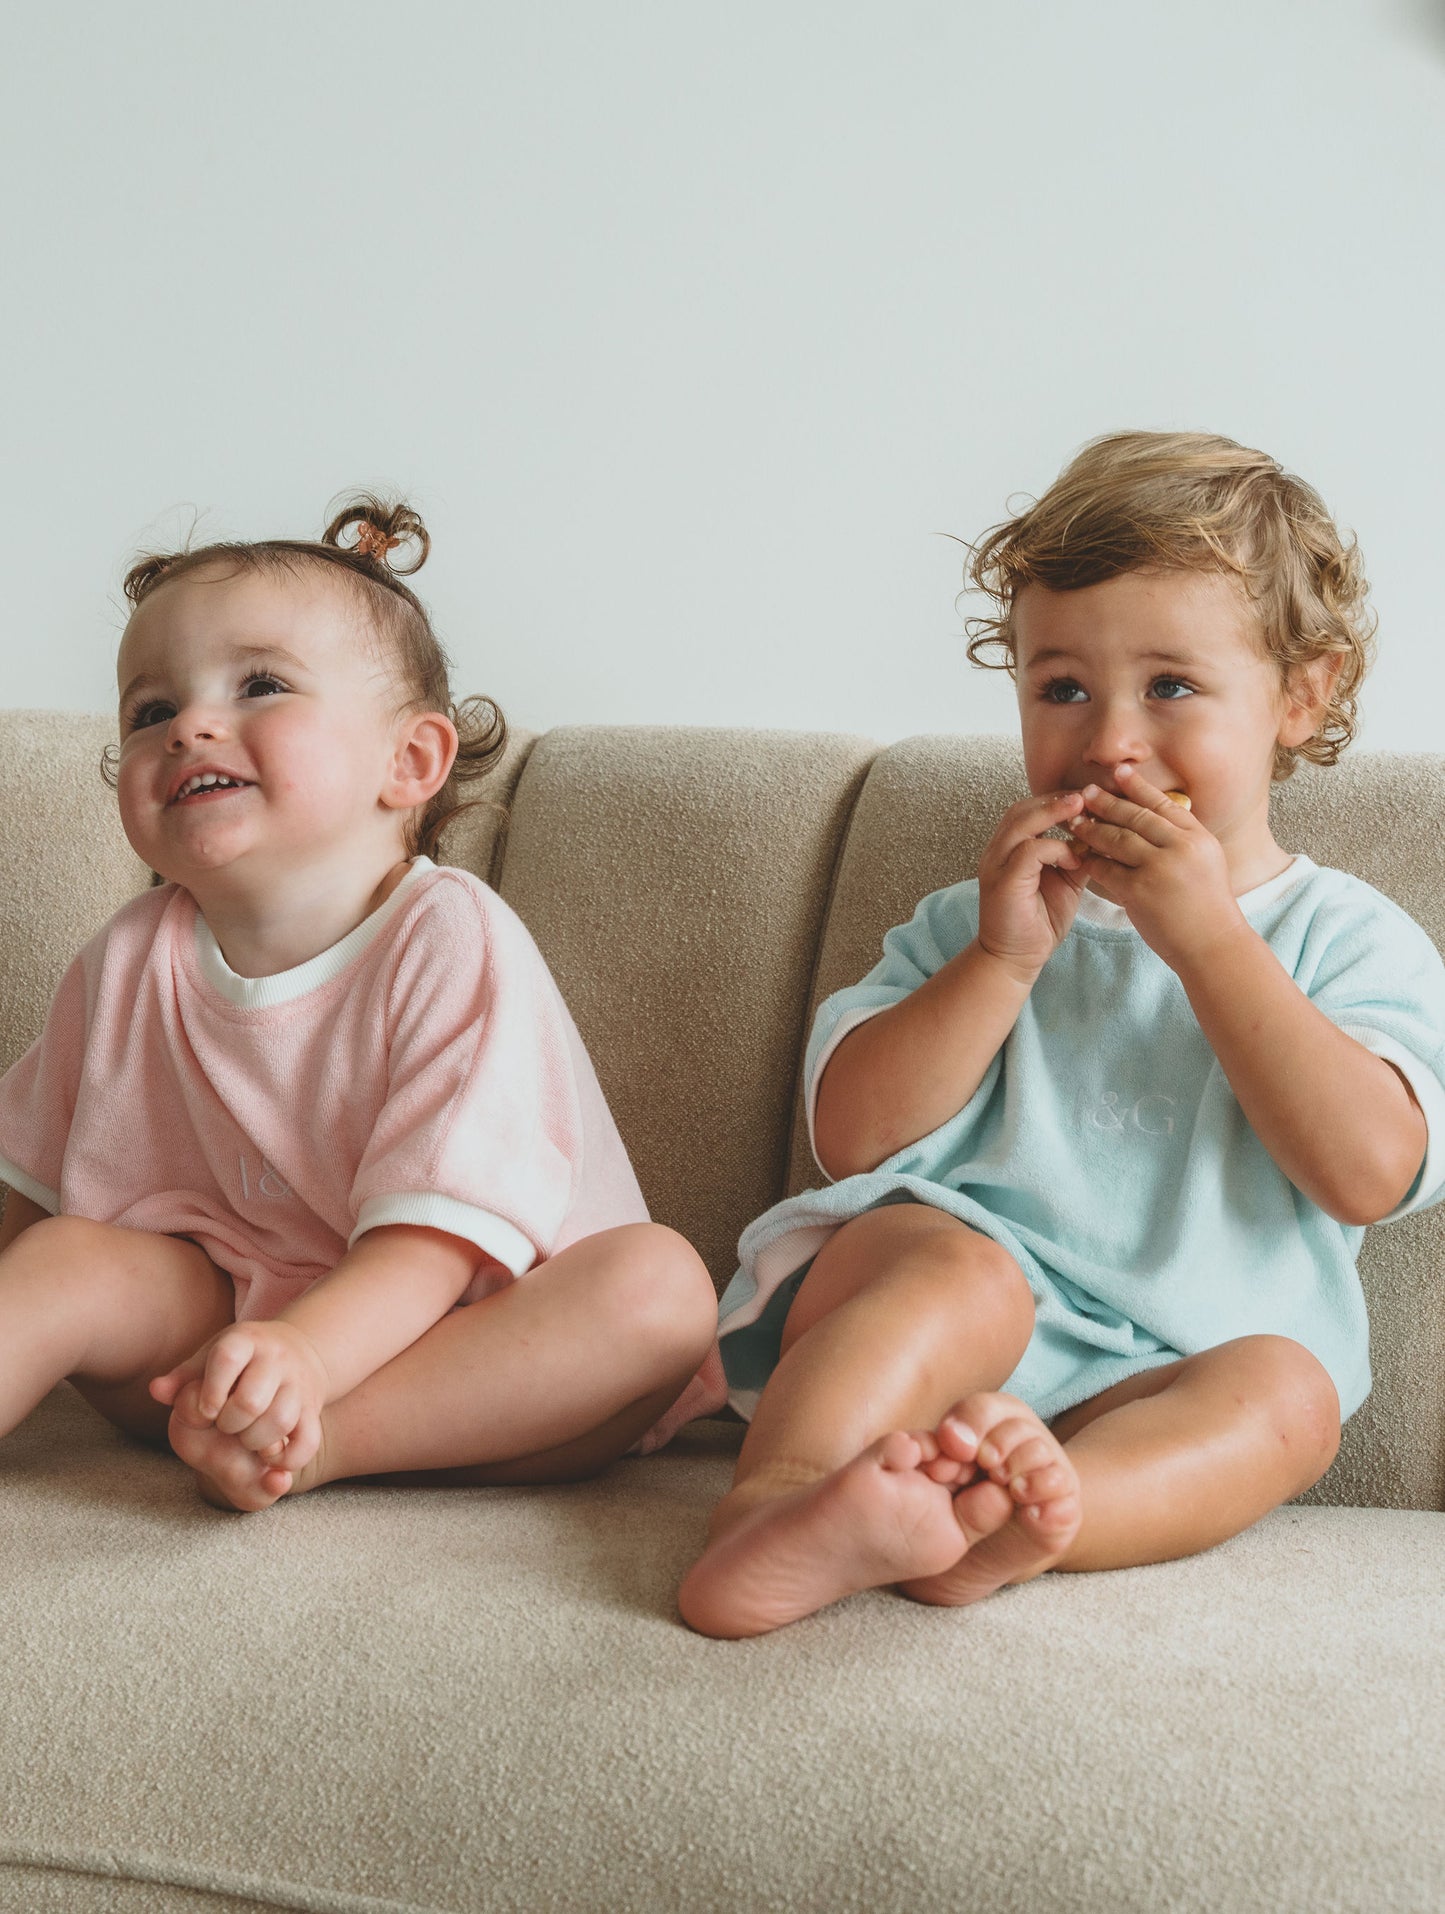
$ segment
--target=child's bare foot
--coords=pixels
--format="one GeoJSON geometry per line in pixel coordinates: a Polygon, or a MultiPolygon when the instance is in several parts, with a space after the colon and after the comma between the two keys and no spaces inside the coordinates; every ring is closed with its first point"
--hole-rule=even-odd
{"type": "Polygon", "coordinates": [[[182,1389],[173,1408],[167,1436],[175,1453],[195,1471],[202,1497],[217,1507],[243,1512],[255,1512],[271,1506],[284,1495],[300,1494],[317,1483],[322,1473],[321,1451],[299,1472],[276,1466],[283,1454],[279,1447],[259,1453],[247,1449],[237,1436],[223,1433],[197,1413],[198,1385],[192,1381],[182,1389]]]}
{"type": "MultiPolygon", "coordinates": [[[[1053,1566],[1072,1544],[1083,1515],[1078,1479],[1064,1449],[1036,1414],[1018,1399],[999,1393],[976,1394],[959,1402],[939,1426],[937,1441],[941,1456],[956,1457],[963,1481],[976,1464],[978,1479],[957,1491],[953,1508],[965,1532],[976,1527],[971,1506],[1002,1492],[1011,1497],[1010,1520],[991,1523],[985,1537],[942,1572],[900,1581],[901,1591],[923,1602],[959,1606],[981,1600],[1003,1585],[1027,1580],[1053,1566]],[[977,1445],[959,1440],[960,1425],[978,1436],[977,1445]]],[[[987,1504],[989,1517],[998,1504],[987,1504]]]]}
{"type": "MultiPolygon", "coordinates": [[[[773,1497],[742,1514],[714,1540],[683,1581],[678,1599],[683,1620],[703,1634],[731,1639],[768,1632],[862,1589],[941,1576],[972,1545],[1009,1520],[1014,1508],[1008,1493],[989,1480],[978,1484],[970,1504],[960,1508],[953,1484],[974,1472],[971,1464],[943,1451],[933,1431],[886,1434],[841,1468],[798,1491],[773,1497]]],[[[953,1446],[967,1448],[965,1430],[953,1446]]]]}

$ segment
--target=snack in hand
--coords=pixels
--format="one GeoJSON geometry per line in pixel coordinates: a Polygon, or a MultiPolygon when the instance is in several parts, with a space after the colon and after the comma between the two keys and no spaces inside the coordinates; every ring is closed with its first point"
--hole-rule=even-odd
{"type": "MultiPolygon", "coordinates": [[[[1058,826],[1045,833],[1046,836],[1057,836],[1075,850],[1082,851],[1086,848],[1063,827],[1058,826]]],[[[1183,790],[1170,790],[1163,793],[1166,798],[1188,811],[1192,811],[1192,800],[1183,790]]]]}

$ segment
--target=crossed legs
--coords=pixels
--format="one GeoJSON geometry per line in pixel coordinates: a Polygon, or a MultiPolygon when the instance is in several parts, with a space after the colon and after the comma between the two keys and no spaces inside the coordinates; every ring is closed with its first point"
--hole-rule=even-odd
{"type": "MultiPolygon", "coordinates": [[[[557,1254],[524,1280],[448,1316],[323,1413],[321,1450],[293,1483],[292,1494],[343,1477],[472,1484],[574,1480],[597,1472],[628,1449],[677,1397],[703,1359],[716,1331],[716,1302],[706,1270],[683,1238],[657,1224],[638,1224],[598,1233],[557,1254]]],[[[173,1449],[195,1469],[210,1500],[252,1510],[277,1499],[259,1487],[268,1465],[232,1437],[187,1416],[186,1391],[171,1411],[150,1398],[147,1386],[234,1319],[233,1285],[197,1245],[185,1240],[41,1213],[0,1249],[0,1434],[16,1426],[63,1377],[109,1420],[144,1442],[173,1449]]]]}
{"type": "Polygon", "coordinates": [[[733,1486],[713,1514],[707,1548],[678,1593],[682,1617],[701,1632],[728,1637],[763,1633],[866,1586],[894,1585],[921,1601],[957,1606],[1051,1569],[1119,1568],[1197,1552],[1233,1535],[1319,1478],[1339,1444],[1338,1400],[1328,1375],[1309,1352],[1282,1337],[1247,1337],[1134,1377],[1058,1418],[1052,1429],[1000,1386],[1020,1360],[1033,1326],[1033,1303],[1020,1269],[999,1245],[938,1209],[904,1203],[869,1211],[838,1230],[821,1249],[790,1308],[779,1359],[743,1443],[733,1486]]]}

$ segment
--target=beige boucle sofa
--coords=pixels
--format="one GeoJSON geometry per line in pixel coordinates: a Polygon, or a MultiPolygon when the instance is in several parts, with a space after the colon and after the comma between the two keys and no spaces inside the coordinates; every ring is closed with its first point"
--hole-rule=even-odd
{"type": "MultiPolygon", "coordinates": [[[[673,1592],[729,1475],[737,1424],[697,1423],[664,1452],[573,1488],[469,1491],[337,1486],[248,1518],[206,1506],[181,1463],[128,1443],[62,1386],[0,1449],[0,1910],[218,1910],[828,1910],[830,1914],[1068,1910],[1425,1910],[1445,1905],[1445,1207],[1368,1234],[1362,1264],[1374,1324],[1376,1387],[1320,1486],[1231,1543],[1191,1560],[1111,1574],[1045,1577],[971,1610],[937,1611],[876,1591],[757,1641],[696,1638],[677,1621],[673,1592]]],[[[875,961],[882,934],[927,891],[970,873],[1001,809],[1024,791],[1017,750],[998,738],[919,738],[886,748],[849,735],[570,727],[514,742],[494,784],[512,811],[459,826],[446,854],[489,877],[529,924],[574,1010],[656,1216],[688,1234],[724,1284],[742,1226],[815,1175],[798,1118],[797,1077],[813,1004],[875,961]]],[[[94,767],[111,725],[70,713],[0,717],[0,1065],[31,1040],[68,956],[144,880],[94,767]]],[[[1358,872],[1445,941],[1445,758],[1362,755],[1278,789],[1276,832],[1285,846],[1358,872]]]]}

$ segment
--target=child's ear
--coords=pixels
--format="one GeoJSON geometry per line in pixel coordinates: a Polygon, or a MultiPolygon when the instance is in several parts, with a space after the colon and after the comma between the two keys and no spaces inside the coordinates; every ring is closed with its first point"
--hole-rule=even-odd
{"type": "Polygon", "coordinates": [[[394,737],[391,763],[379,799],[385,808],[411,809],[426,802],[442,787],[450,771],[458,749],[458,733],[450,719],[437,711],[410,714],[399,725],[394,737]]]}
{"type": "Polygon", "coordinates": [[[1283,712],[1278,733],[1278,742],[1288,747],[1301,745],[1313,737],[1319,730],[1344,663],[1344,656],[1326,656],[1293,668],[1286,683],[1283,712]]]}

